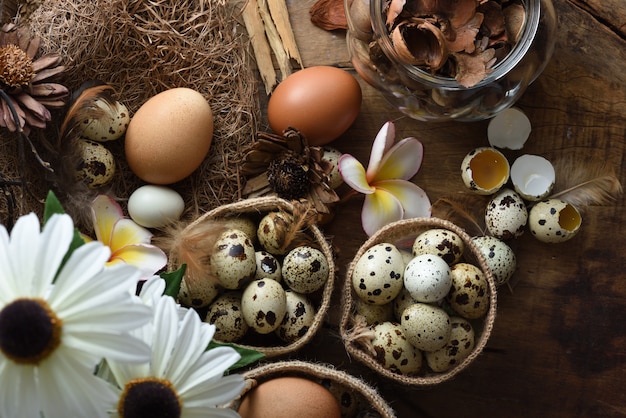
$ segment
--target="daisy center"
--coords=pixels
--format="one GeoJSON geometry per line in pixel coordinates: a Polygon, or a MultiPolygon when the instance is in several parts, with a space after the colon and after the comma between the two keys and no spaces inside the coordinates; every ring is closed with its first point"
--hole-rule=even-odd
{"type": "Polygon", "coordinates": [[[118,404],[118,412],[120,417],[125,418],[141,418],[145,417],[156,418],[176,418],[181,416],[182,405],[177,393],[172,384],[167,380],[155,378],[140,378],[129,381],[125,386],[118,404]]]}
{"type": "Polygon", "coordinates": [[[36,365],[48,357],[61,344],[62,322],[44,299],[36,298],[19,298],[5,306],[0,312],[0,349],[4,355],[17,363],[36,365]]]}

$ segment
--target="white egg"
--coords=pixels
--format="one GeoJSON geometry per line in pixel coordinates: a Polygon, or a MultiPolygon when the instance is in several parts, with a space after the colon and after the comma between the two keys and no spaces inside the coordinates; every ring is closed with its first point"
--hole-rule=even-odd
{"type": "Polygon", "coordinates": [[[517,108],[513,107],[504,110],[500,112],[489,121],[487,133],[489,144],[495,147],[516,150],[522,149],[530,134],[532,129],[530,121],[523,111],[517,108]]]}
{"type": "Polygon", "coordinates": [[[537,201],[543,199],[551,192],[555,182],[555,171],[553,166],[546,158],[536,155],[531,155],[527,154],[519,157],[515,160],[511,166],[510,176],[515,190],[522,198],[532,201],[537,201]]]}
{"type": "Polygon", "coordinates": [[[374,336],[371,343],[376,353],[375,360],[385,368],[395,373],[403,375],[413,375],[418,373],[422,366],[422,353],[408,341],[400,324],[393,322],[385,322],[372,327],[374,336]]]}
{"type": "Polygon", "coordinates": [[[444,259],[436,255],[430,254],[422,254],[413,258],[406,266],[404,273],[404,286],[409,292],[412,298],[420,302],[436,302],[444,298],[447,294],[450,288],[452,282],[449,265],[444,259]]]}
{"type": "Polygon", "coordinates": [[[403,274],[405,267],[404,259],[401,253],[396,246],[390,243],[380,243],[368,248],[357,261],[354,267],[351,279],[353,288],[358,297],[369,303],[382,305],[391,302],[400,292],[403,286],[403,274]]]}
{"type": "Polygon", "coordinates": [[[468,153],[464,158],[461,165],[461,176],[464,183],[467,188],[476,193],[482,195],[488,195],[496,192],[508,181],[510,172],[510,167],[507,159],[501,152],[491,147],[479,147],[468,153]]]}
{"type": "Polygon", "coordinates": [[[508,282],[516,270],[516,257],[514,252],[511,247],[500,239],[490,236],[478,236],[471,239],[478,250],[483,256],[487,265],[491,272],[496,286],[500,286],[508,282]]]}
{"type": "Polygon", "coordinates": [[[543,242],[552,243],[564,242],[575,236],[578,232],[582,223],[582,218],[580,213],[576,207],[560,199],[550,199],[537,203],[531,208],[529,216],[529,227],[532,235],[539,240],[543,242]]]}
{"type": "Polygon", "coordinates": [[[165,186],[151,185],[145,185],[136,189],[130,196],[128,202],[128,211],[131,218],[139,225],[149,228],[160,228],[178,220],[184,211],[184,199],[174,190],[165,186]]]}
{"type": "Polygon", "coordinates": [[[248,326],[260,334],[267,334],[276,330],[280,325],[287,311],[286,293],[280,284],[274,280],[270,279],[261,279],[253,281],[247,285],[243,292],[241,300],[243,316],[248,326]]]}
{"type": "Polygon", "coordinates": [[[498,192],[489,202],[485,211],[485,223],[491,235],[503,240],[507,240],[518,237],[523,234],[528,220],[528,211],[525,203],[521,197],[513,190],[506,188],[498,192]]]}
{"type": "Polygon", "coordinates": [[[433,254],[442,258],[450,265],[459,261],[464,251],[465,245],[459,235],[453,232],[443,228],[434,228],[423,232],[415,240],[412,247],[412,252],[413,256],[424,254],[433,254]]]}
{"type": "Polygon", "coordinates": [[[416,348],[423,351],[435,351],[441,349],[448,343],[451,329],[450,319],[447,313],[441,308],[437,306],[423,303],[417,303],[406,308],[402,314],[401,321],[402,330],[408,341],[416,348]]]}

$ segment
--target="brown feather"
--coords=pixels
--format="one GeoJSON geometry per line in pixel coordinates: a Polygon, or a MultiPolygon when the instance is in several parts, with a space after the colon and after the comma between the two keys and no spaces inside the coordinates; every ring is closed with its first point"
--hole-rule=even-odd
{"type": "Polygon", "coordinates": [[[452,222],[466,231],[469,235],[484,235],[486,228],[484,222],[484,212],[490,197],[468,192],[463,192],[446,196],[437,199],[431,206],[431,215],[452,222]]]}

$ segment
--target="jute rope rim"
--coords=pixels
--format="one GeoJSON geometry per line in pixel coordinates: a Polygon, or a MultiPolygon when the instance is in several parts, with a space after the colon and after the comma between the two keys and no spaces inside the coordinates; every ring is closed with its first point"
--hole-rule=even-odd
{"type": "Polygon", "coordinates": [[[354,357],[385,377],[397,382],[413,386],[426,386],[435,385],[447,381],[468,367],[481,353],[486,345],[492,330],[496,315],[497,293],[494,278],[482,254],[465,231],[450,221],[434,217],[428,218],[416,218],[401,220],[385,226],[367,240],[360,248],[351,262],[345,277],[342,298],[343,309],[340,324],[340,333],[346,349],[350,356],[354,357]],[[403,238],[414,237],[425,230],[433,228],[445,228],[459,235],[466,246],[465,259],[473,258],[487,278],[490,295],[490,303],[488,311],[484,319],[484,325],[473,350],[463,361],[446,372],[438,373],[431,372],[422,376],[410,376],[397,374],[385,368],[363,349],[350,339],[350,331],[354,324],[354,315],[355,305],[351,278],[357,261],[367,250],[374,245],[385,242],[396,242],[403,238]]]}
{"type": "MultiPolygon", "coordinates": [[[[234,343],[241,347],[259,351],[269,358],[284,355],[298,350],[311,340],[321,327],[330,305],[335,279],[336,270],[333,251],[327,239],[317,225],[311,225],[308,229],[328,261],[329,269],[328,278],[322,290],[320,303],[316,312],[314,321],[305,334],[296,341],[283,346],[256,346],[234,343]]],[[[249,213],[262,214],[279,209],[292,213],[295,206],[289,201],[273,196],[262,197],[245,199],[229,204],[219,206],[205,213],[190,223],[184,230],[190,229],[201,223],[216,219],[241,215],[249,213]]],[[[178,268],[178,266],[170,266],[170,268],[178,268]]]]}

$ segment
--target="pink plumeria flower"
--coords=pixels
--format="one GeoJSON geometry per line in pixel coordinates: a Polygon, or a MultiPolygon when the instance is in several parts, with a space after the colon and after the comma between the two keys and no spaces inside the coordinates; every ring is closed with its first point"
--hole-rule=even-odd
{"type": "Polygon", "coordinates": [[[123,263],[135,266],[141,271],[141,278],[146,279],[164,267],[167,263],[167,256],[161,249],[151,243],[152,235],[150,231],[139,225],[129,218],[125,217],[120,205],[107,195],[99,195],[94,200],[91,206],[92,210],[92,219],[97,240],[110,248],[111,254],[107,266],[123,263]]]}
{"type": "Polygon", "coordinates": [[[377,135],[372,146],[369,164],[366,171],[363,166],[356,158],[349,154],[343,154],[338,161],[338,168],[345,183],[358,192],[366,195],[362,211],[362,227],[369,237],[385,225],[398,220],[419,217],[429,217],[431,213],[431,203],[423,189],[409,181],[418,171],[421,165],[423,157],[423,145],[414,137],[405,138],[394,144],[395,134],[395,125],[390,121],[385,123],[377,135]]]}

